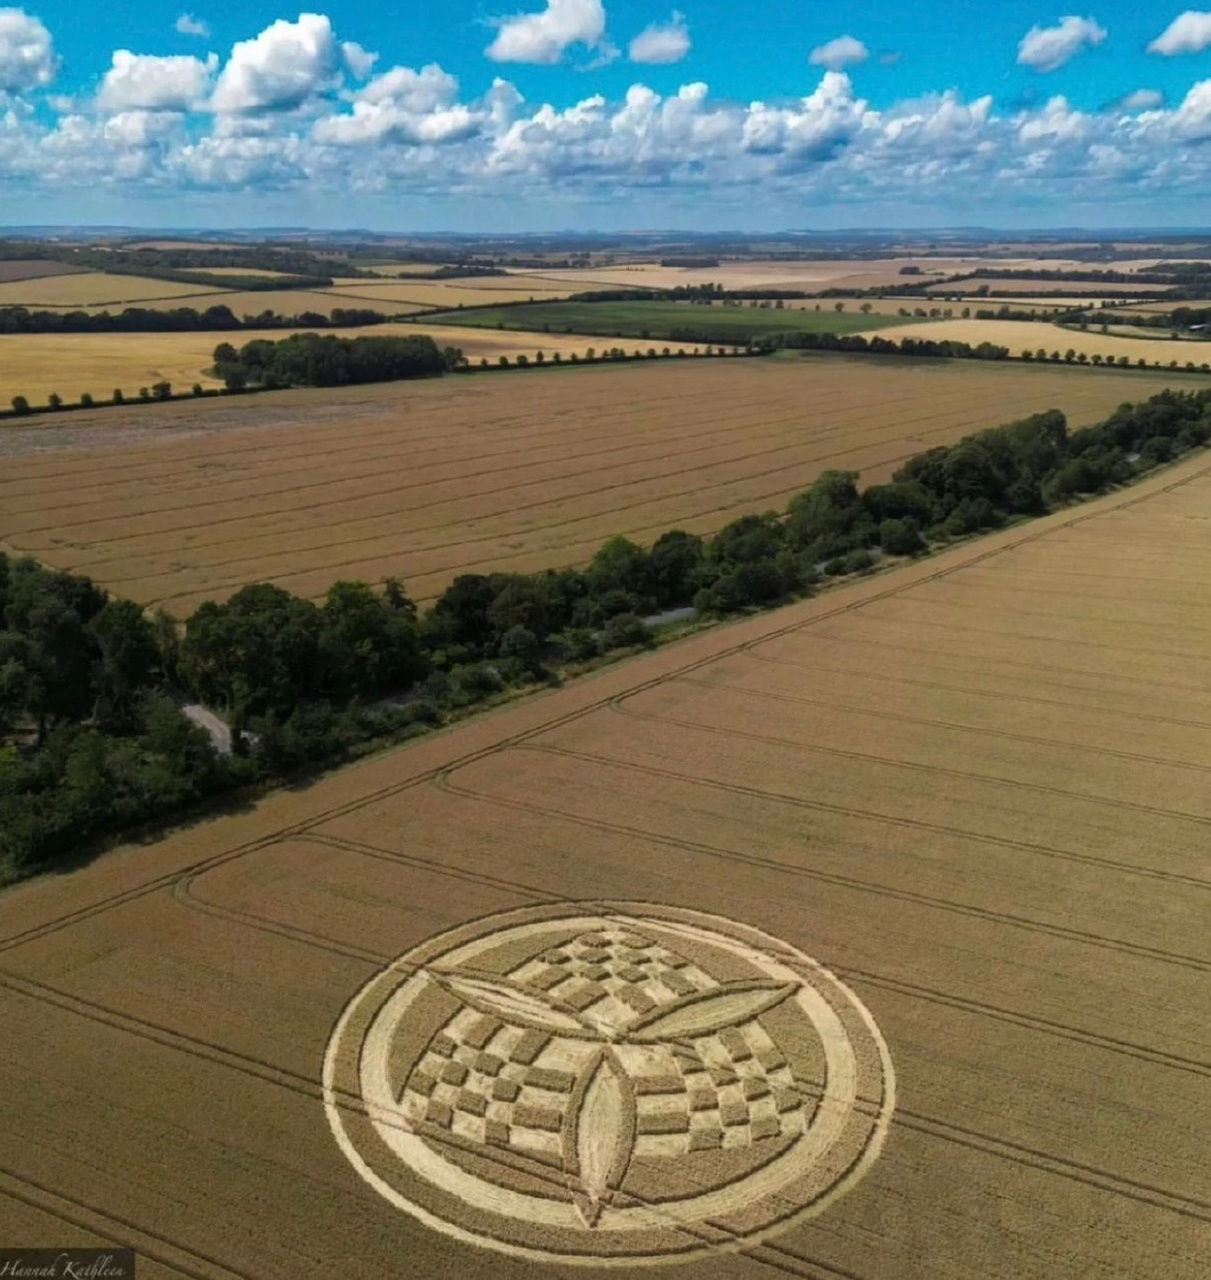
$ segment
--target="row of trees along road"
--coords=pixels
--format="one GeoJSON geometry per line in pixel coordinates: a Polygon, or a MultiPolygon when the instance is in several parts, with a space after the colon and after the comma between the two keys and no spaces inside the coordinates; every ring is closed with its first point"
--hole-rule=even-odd
{"type": "Polygon", "coordinates": [[[478,702],[577,670],[608,651],[653,643],[643,616],[691,603],[708,617],[761,608],[810,593],[822,576],[866,571],[878,556],[905,556],[1106,489],[1211,441],[1211,392],[1163,393],[1140,405],[1124,405],[1100,425],[1070,433],[1061,412],[1043,413],[915,456],[888,483],[861,487],[855,472],[826,472],[784,510],[746,515],[709,537],[671,529],[647,548],[621,536],[608,540],[586,566],[529,574],[468,574],[457,577],[430,608],[420,613],[400,584],[335,583],[319,604],[268,583],[248,585],[224,603],[206,603],[179,629],[172,620],[110,597],[90,581],[0,555],[0,879],[68,860],[95,841],[178,815],[219,792],[351,756],[366,742],[411,736],[478,702]],[[240,753],[223,760],[163,692],[173,682],[230,718],[240,753]]]}

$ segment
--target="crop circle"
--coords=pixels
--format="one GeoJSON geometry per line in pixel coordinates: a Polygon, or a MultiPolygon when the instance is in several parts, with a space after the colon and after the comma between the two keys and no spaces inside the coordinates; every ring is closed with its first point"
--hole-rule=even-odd
{"type": "Polygon", "coordinates": [[[330,1038],[324,1065],[324,1101],[332,1133],[358,1174],[389,1202],[451,1238],[544,1261],[601,1265],[672,1262],[746,1247],[823,1210],[864,1175],[881,1150],[894,1106],[894,1074],[885,1041],[856,995],[808,956],[756,929],[705,913],[657,905],[595,902],[530,908],[478,920],[416,946],[369,982],[346,1007],[330,1038]]]}

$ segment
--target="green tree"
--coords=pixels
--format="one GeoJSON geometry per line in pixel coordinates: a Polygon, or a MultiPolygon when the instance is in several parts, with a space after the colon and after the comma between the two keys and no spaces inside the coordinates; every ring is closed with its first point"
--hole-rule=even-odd
{"type": "Polygon", "coordinates": [[[140,692],[151,683],[159,666],[159,656],[153,627],[137,604],[126,600],[110,600],[105,607],[89,624],[88,629],[100,649],[100,663],[97,678],[95,713],[102,726],[128,727],[133,721],[140,692]]]}

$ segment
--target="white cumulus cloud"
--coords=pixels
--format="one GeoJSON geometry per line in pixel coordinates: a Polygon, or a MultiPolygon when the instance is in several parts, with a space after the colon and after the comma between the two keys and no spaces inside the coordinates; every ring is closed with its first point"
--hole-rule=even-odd
{"type": "Polygon", "coordinates": [[[1148,52],[1169,56],[1199,52],[1211,45],[1211,12],[1189,10],[1182,13],[1172,21],[1167,29],[1147,46],[1148,52]]]}
{"type": "Polygon", "coordinates": [[[191,56],[158,56],[138,55],[126,50],[118,50],[113,53],[111,67],[104,77],[97,95],[97,104],[104,110],[116,112],[137,111],[187,111],[200,105],[209,91],[211,79],[218,67],[218,57],[212,53],[205,61],[191,56]]]}
{"type": "Polygon", "coordinates": [[[869,56],[869,51],[864,43],[851,35],[843,35],[813,49],[809,55],[809,64],[823,66],[835,71],[865,62],[869,56]]]}
{"type": "Polygon", "coordinates": [[[631,62],[641,64],[671,64],[681,61],[691,49],[691,42],[684,14],[675,11],[667,23],[650,25],[630,42],[628,56],[631,62]]]}
{"type": "Polygon", "coordinates": [[[174,25],[175,29],[179,34],[204,38],[210,36],[210,27],[205,21],[189,13],[183,13],[177,19],[174,25]]]}
{"type": "Polygon", "coordinates": [[[478,133],[489,111],[458,103],[459,83],[435,63],[416,70],[399,66],[377,77],[353,95],[352,113],[331,116],[317,122],[312,135],[319,142],[341,145],[353,145],[388,141],[414,145],[427,144],[436,145],[466,140],[478,133]]]}
{"type": "Polygon", "coordinates": [[[601,0],[546,0],[546,8],[540,13],[522,14],[495,20],[498,30],[496,38],[485,52],[490,59],[500,62],[556,64],[571,45],[580,44],[592,49],[602,48],[605,43],[606,16],[601,0]]]}
{"type": "Polygon", "coordinates": [[[338,86],[346,70],[360,77],[368,73],[374,58],[358,45],[338,43],[328,16],[303,12],[296,22],[277,20],[254,38],[236,43],[216,85],[211,104],[216,112],[245,113],[284,111],[297,108],[316,95],[338,86]]]}
{"type": "Polygon", "coordinates": [[[1069,15],[1061,18],[1057,26],[1045,28],[1036,25],[1020,40],[1017,60],[1018,64],[1030,67],[1039,72],[1051,72],[1061,67],[1085,47],[1099,45],[1109,33],[1092,18],[1069,15]]]}
{"type": "Polygon", "coordinates": [[[0,92],[18,92],[50,84],[57,69],[57,62],[50,33],[40,20],[19,8],[0,8],[0,92]]]}
{"type": "Polygon", "coordinates": [[[1161,108],[1164,104],[1164,96],[1160,91],[1149,89],[1138,89],[1122,97],[1114,105],[1117,109],[1129,112],[1149,111],[1161,108]]]}

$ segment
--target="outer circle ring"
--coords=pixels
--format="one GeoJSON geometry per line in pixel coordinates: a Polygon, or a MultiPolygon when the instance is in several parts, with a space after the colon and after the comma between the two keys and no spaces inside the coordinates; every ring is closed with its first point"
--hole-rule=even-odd
{"type": "Polygon", "coordinates": [[[699,1260],[749,1249],[823,1212],[861,1181],[882,1151],[895,1107],[895,1073],[886,1041],[869,1011],[851,988],[811,957],[766,932],[715,914],[652,903],[595,900],[521,909],[484,917],[438,934],[410,949],[367,982],[345,1006],[330,1035],[323,1062],[322,1093],[327,1122],[339,1147],[362,1179],[388,1202],[441,1234],[467,1244],[539,1262],[604,1267],[669,1264],[699,1260]],[[409,1198],[374,1170],[358,1149],[347,1128],[345,1113],[358,1108],[339,1087],[338,1079],[347,1031],[373,1001],[371,1018],[410,973],[495,926],[502,930],[516,925],[595,913],[622,917],[626,923],[684,923],[713,929],[727,940],[746,941],[794,966],[805,978],[821,981],[842,999],[860,1021],[879,1060],[883,1092],[867,1140],[859,1156],[836,1181],[797,1210],[754,1230],[728,1239],[666,1252],[598,1255],[534,1248],[469,1229],[409,1198]]]}

